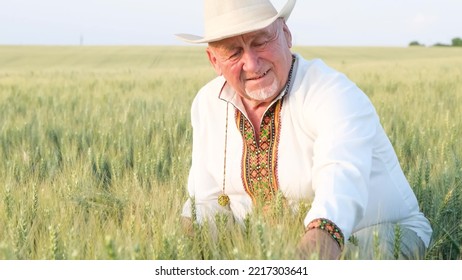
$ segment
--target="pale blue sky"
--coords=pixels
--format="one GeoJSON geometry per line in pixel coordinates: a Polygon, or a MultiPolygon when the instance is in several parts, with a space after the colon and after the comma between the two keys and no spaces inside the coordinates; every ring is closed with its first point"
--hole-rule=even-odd
{"type": "MultiPolygon", "coordinates": [[[[183,45],[172,35],[176,33],[190,33],[202,36],[202,0],[31,0],[0,0],[0,45],[8,44],[19,45],[33,44],[60,45],[79,45],[82,37],[84,45],[183,45]]],[[[453,37],[462,37],[462,0],[298,0],[294,10],[288,22],[294,36],[294,45],[324,46],[405,46],[411,41],[415,40],[428,45],[438,42],[449,43],[453,37]]],[[[286,0],[271,0],[278,9],[286,0]]]]}

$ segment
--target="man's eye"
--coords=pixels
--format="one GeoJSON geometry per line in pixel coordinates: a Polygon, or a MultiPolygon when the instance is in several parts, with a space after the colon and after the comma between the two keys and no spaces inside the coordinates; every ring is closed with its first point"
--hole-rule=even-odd
{"type": "Polygon", "coordinates": [[[260,42],[256,42],[255,44],[255,47],[259,48],[263,48],[266,47],[266,46],[268,42],[269,41],[264,41],[260,42]]]}
{"type": "Polygon", "coordinates": [[[241,53],[241,50],[240,50],[233,52],[229,57],[229,59],[234,59],[238,58],[241,53]]]}

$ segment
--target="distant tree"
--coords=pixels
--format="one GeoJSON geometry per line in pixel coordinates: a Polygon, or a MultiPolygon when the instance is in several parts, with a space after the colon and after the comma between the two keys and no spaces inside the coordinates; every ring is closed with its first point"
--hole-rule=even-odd
{"type": "Polygon", "coordinates": [[[432,46],[441,47],[450,47],[451,45],[441,43],[437,43],[432,46]]]}
{"type": "Polygon", "coordinates": [[[457,38],[453,38],[452,41],[452,46],[462,47],[462,39],[458,37],[457,38]]]}
{"type": "Polygon", "coordinates": [[[425,45],[421,44],[417,41],[413,41],[409,43],[409,46],[423,46],[425,45]]]}

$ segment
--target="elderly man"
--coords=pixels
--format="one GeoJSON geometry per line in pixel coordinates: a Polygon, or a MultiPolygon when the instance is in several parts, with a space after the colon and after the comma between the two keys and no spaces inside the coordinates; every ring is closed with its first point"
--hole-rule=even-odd
{"type": "Polygon", "coordinates": [[[419,210],[418,203],[403,173],[394,150],[383,129],[373,106],[364,93],[344,75],[328,67],[320,60],[307,60],[291,52],[292,36],[286,22],[295,4],[295,0],[290,0],[278,13],[268,0],[205,0],[205,36],[177,34],[180,39],[192,43],[208,43],[207,55],[218,76],[203,87],[196,96],[192,106],[193,146],[192,164],[188,182],[188,191],[191,198],[184,204],[183,217],[190,218],[193,200],[198,221],[212,220],[216,213],[229,213],[240,223],[256,204],[269,203],[280,193],[289,205],[296,205],[301,201],[309,201],[311,206],[304,220],[306,231],[299,244],[300,257],[311,257],[313,252],[322,259],[338,259],[353,246],[347,240],[353,235],[359,249],[354,257],[365,259],[374,258],[373,239],[378,237],[383,251],[381,258],[397,257],[393,250],[395,242],[400,242],[399,259],[424,258],[425,249],[429,244],[432,231],[429,222],[419,210]],[[398,227],[400,239],[396,241],[395,232],[398,227]]]}

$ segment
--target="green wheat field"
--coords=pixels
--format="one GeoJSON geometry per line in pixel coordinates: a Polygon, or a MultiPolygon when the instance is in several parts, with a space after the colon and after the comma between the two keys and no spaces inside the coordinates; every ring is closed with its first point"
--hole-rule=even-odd
{"type": "MultiPolygon", "coordinates": [[[[195,236],[186,236],[181,228],[180,211],[187,196],[186,184],[191,158],[192,130],[190,124],[190,105],[198,89],[214,76],[202,47],[64,47],[0,46],[0,259],[149,259],[177,260],[182,259],[296,259],[296,245],[303,232],[302,219],[309,206],[292,213],[276,202],[271,215],[259,215],[257,211],[246,220],[244,226],[234,225],[224,217],[217,217],[217,235],[212,234],[205,226],[195,225],[195,236]]],[[[294,47],[294,51],[309,59],[322,58],[331,66],[345,73],[361,87],[374,103],[422,209],[431,222],[434,232],[432,243],[426,255],[427,259],[462,259],[462,48],[386,48],[294,47]]]]}

